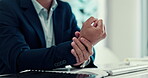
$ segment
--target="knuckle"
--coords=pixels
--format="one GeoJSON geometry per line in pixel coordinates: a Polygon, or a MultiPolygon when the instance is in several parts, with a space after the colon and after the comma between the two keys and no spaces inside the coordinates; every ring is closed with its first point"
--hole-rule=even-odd
{"type": "Polygon", "coordinates": [[[78,40],[77,41],[77,45],[82,46],[81,42],[78,40]]]}
{"type": "Polygon", "coordinates": [[[82,53],[79,52],[77,53],[81,58],[82,54],[82,53]]]}
{"type": "Polygon", "coordinates": [[[90,20],[95,18],[92,16],[91,15],[90,20]]]}
{"type": "Polygon", "coordinates": [[[83,25],[84,27],[86,24],[86,22],[84,22],[83,25]]]}
{"type": "Polygon", "coordinates": [[[74,41],[78,41],[78,39],[76,38],[74,38],[74,41]]]}
{"type": "Polygon", "coordinates": [[[83,47],[81,48],[82,52],[86,51],[87,50],[83,47]]]}

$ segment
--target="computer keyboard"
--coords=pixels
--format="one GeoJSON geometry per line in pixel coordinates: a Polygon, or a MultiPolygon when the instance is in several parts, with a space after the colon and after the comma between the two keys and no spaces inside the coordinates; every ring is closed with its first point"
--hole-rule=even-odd
{"type": "Polygon", "coordinates": [[[139,71],[146,70],[148,69],[148,65],[131,65],[127,66],[123,66],[119,67],[121,66],[117,67],[114,67],[104,71],[108,72],[106,73],[109,73],[109,75],[117,75],[129,73],[135,72],[139,71]]]}

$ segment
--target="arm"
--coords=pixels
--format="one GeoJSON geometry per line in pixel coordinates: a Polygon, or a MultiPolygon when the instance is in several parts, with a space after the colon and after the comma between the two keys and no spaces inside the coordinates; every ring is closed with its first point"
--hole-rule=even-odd
{"type": "Polygon", "coordinates": [[[70,65],[76,63],[75,58],[70,52],[71,48],[72,50],[71,44],[70,46],[71,41],[68,41],[64,43],[62,43],[56,46],[54,46],[50,48],[34,49],[30,49],[26,42],[25,41],[22,34],[16,29],[12,27],[7,27],[3,25],[3,27],[2,28],[2,24],[0,24],[1,28],[0,29],[0,59],[1,59],[3,64],[5,64],[5,67],[10,69],[5,73],[15,73],[16,71],[18,72],[22,70],[29,69],[46,69],[51,69],[64,66],[66,65],[70,65]],[[64,56],[66,55],[67,57],[64,56]]]}
{"type": "MultiPolygon", "coordinates": [[[[71,9],[72,8],[68,5],[69,8],[67,9],[69,10],[68,14],[71,18],[70,21],[71,19],[71,24],[70,24],[72,27],[72,37],[73,37],[77,36],[78,38],[77,34],[73,34],[77,31],[81,31],[80,30],[77,25],[77,23],[75,17],[72,12],[71,9]]],[[[97,67],[94,65],[95,53],[95,49],[93,47],[93,54],[94,55],[90,56],[90,63],[85,67],[97,67]]],[[[76,66],[74,67],[78,67],[80,66],[76,66]]]]}
{"type": "Polygon", "coordinates": [[[70,51],[72,48],[70,44],[71,44],[71,41],[68,41],[57,45],[50,48],[31,49],[30,48],[28,44],[26,42],[23,34],[22,33],[20,23],[16,13],[15,12],[9,5],[3,3],[4,0],[1,1],[3,2],[0,2],[0,6],[4,6],[2,7],[0,7],[0,44],[0,74],[5,73],[16,73],[22,70],[29,69],[36,69],[34,70],[40,69],[44,69],[46,70],[64,66],[67,65],[75,64],[76,62],[75,58],[70,52],[70,51]],[[68,57],[65,57],[66,56],[68,57]]]}

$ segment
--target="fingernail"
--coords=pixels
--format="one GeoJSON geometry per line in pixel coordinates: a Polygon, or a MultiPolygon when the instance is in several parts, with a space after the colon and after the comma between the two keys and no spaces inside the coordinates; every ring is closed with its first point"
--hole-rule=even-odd
{"type": "Polygon", "coordinates": [[[73,36],[72,40],[74,41],[75,38],[73,36]]]}
{"type": "Polygon", "coordinates": [[[73,42],[70,44],[73,45],[75,43],[73,42]]]}
{"type": "Polygon", "coordinates": [[[73,52],[74,52],[74,49],[70,50],[73,52]]]}
{"type": "Polygon", "coordinates": [[[82,41],[85,41],[83,40],[85,39],[81,38],[82,41]]]}

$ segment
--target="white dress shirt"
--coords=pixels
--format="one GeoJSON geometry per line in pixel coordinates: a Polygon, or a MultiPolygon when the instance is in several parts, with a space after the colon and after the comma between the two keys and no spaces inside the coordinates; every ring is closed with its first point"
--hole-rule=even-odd
{"type": "Polygon", "coordinates": [[[45,8],[39,3],[35,0],[32,0],[32,2],[39,17],[40,21],[41,22],[44,34],[46,43],[46,48],[48,48],[54,45],[55,45],[55,41],[53,29],[53,18],[52,20],[53,11],[56,9],[57,5],[58,5],[56,0],[53,0],[52,6],[51,7],[48,13],[48,10],[45,8]]]}

